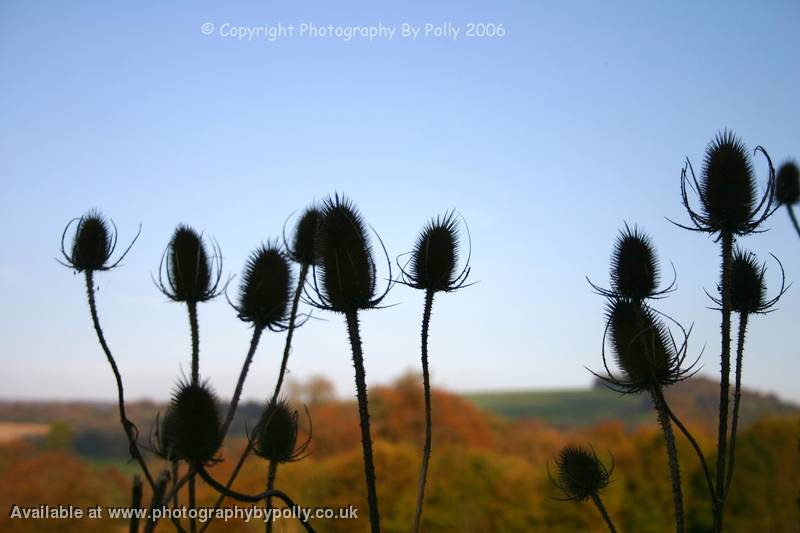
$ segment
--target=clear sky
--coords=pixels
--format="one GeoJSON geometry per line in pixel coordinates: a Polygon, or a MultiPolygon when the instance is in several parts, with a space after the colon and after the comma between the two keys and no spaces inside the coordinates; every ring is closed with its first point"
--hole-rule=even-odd
{"type": "MultiPolygon", "coordinates": [[[[82,279],[55,262],[64,223],[95,206],[113,218],[125,243],[142,223],[142,235],[119,270],[98,275],[100,314],[131,398],[165,398],[190,356],[185,307],[167,302],[150,281],[175,224],[185,221],[217,239],[223,251],[226,273],[238,273],[255,245],[279,234],[287,215],[337,190],[353,198],[394,256],[410,249],[418,231],[430,216],[455,207],[470,222],[474,286],[435,300],[430,349],[434,384],[459,390],[580,387],[592,381],[584,367],[599,368],[604,302],[586,285],[585,276],[607,285],[609,252],[623,222],[637,223],[652,236],[668,274],[670,259],[678,271],[678,291],[658,306],[693,328],[692,354],[705,346],[703,373],[718,372],[719,313],[707,309],[718,276],[719,248],[709,237],[675,228],[664,217],[687,221],[679,196],[679,174],[686,155],[699,167],[706,144],[721,128],[730,127],[750,146],[764,145],[777,163],[800,154],[800,4],[719,2],[327,2],[262,0],[246,4],[214,2],[95,3],[6,1],[0,5],[0,215],[4,241],[0,251],[0,398],[113,398],[116,388],[91,329],[82,279]],[[418,38],[313,37],[298,34],[303,23],[319,26],[423,26],[418,38]],[[231,35],[233,26],[272,27],[293,24],[295,35],[271,42],[263,34],[239,41],[231,35]],[[503,37],[466,37],[467,23],[502,24],[503,37]],[[424,36],[426,23],[462,28],[457,38],[424,36]]],[[[744,385],[800,401],[797,319],[800,314],[800,244],[783,210],[768,221],[770,232],[741,241],[761,256],[776,253],[794,284],[774,315],[752,318],[745,360],[744,385]]],[[[362,316],[368,383],[384,383],[417,365],[422,294],[398,285],[387,300],[398,305],[362,316]]],[[[290,365],[292,379],[325,374],[343,394],[353,394],[353,369],[341,317],[317,313],[321,318],[298,331],[290,365]]],[[[222,299],[201,306],[201,371],[224,397],[231,394],[251,333],[222,299]]],[[[275,380],[283,336],[265,336],[245,389],[245,397],[264,398],[275,380]]],[[[779,269],[770,263],[768,281],[774,292],[779,269]]],[[[756,158],[756,171],[763,186],[767,164],[756,158]]]]}

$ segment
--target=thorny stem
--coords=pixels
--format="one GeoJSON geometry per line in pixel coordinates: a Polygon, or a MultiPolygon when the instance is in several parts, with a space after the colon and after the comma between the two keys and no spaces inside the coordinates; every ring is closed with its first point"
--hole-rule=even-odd
{"type": "Polygon", "coordinates": [[[603,517],[606,524],[609,529],[610,533],[616,533],[616,529],[602,501],[600,497],[597,493],[591,494],[591,498],[603,517]]]}
{"type": "MultiPolygon", "coordinates": [[[[281,367],[276,386],[272,399],[275,401],[279,395],[285,373],[296,323],[296,319],[299,306],[299,302],[309,269],[309,265],[303,264],[300,273],[291,308],[281,367]]],[[[252,443],[248,442],[224,487],[227,490],[229,490],[239,473],[252,449],[252,443]]],[[[219,490],[220,494],[214,506],[214,513],[220,507],[226,496],[225,492],[219,490]]],[[[211,518],[201,528],[201,533],[205,531],[211,523],[211,518]]]]}
{"type": "MultiPolygon", "coordinates": [[[[179,477],[179,472],[180,464],[178,460],[172,460],[172,474],[173,482],[177,484],[179,477]]],[[[179,492],[175,491],[172,500],[173,508],[178,508],[179,502],[178,497],[178,493],[179,492]]]]}
{"type": "Polygon", "coordinates": [[[676,524],[676,533],[682,533],[685,531],[683,501],[680,475],[680,471],[674,435],[662,392],[658,387],[653,387],[650,392],[658,415],[658,420],[663,432],[667,451],[672,487],[674,506],[674,512],[676,524]]]}
{"type": "Polygon", "coordinates": [[[155,529],[157,522],[157,520],[154,515],[153,510],[157,508],[163,500],[162,500],[166,486],[169,483],[170,475],[168,471],[164,470],[157,479],[154,486],[150,510],[148,521],[145,527],[145,533],[152,533],[155,529]]]}
{"type": "Polygon", "coordinates": [[[93,279],[93,271],[85,270],[85,281],[90,312],[97,337],[111,367],[116,381],[118,396],[118,405],[121,422],[129,443],[129,453],[139,464],[151,488],[155,488],[155,483],[146,463],[143,458],[137,444],[137,432],[134,424],[127,418],[125,406],[123,382],[118,367],[104,336],[100,323],[95,300],[95,291],[93,279]]]}
{"type": "MultiPolygon", "coordinates": [[[[278,465],[279,464],[275,461],[270,460],[269,463],[266,490],[268,492],[272,491],[274,488],[278,465]]],[[[265,529],[266,533],[272,533],[272,528],[273,530],[271,515],[266,522],[265,529]]],[[[266,499],[266,508],[268,513],[272,508],[272,497],[268,496],[266,499]]]]}
{"type": "Polygon", "coordinates": [[[716,470],[716,490],[717,498],[714,513],[714,529],[718,532],[722,531],[723,525],[725,498],[724,489],[727,451],[727,429],[729,402],[730,347],[731,313],[731,289],[733,236],[730,231],[723,231],[721,236],[722,242],[721,295],[721,310],[722,314],[721,333],[721,375],[716,470]]]}
{"type": "Polygon", "coordinates": [[[251,340],[249,349],[242,367],[228,411],[222,427],[222,438],[224,439],[235,416],[238,405],[246,378],[255,353],[257,349],[264,328],[260,326],[255,326],[251,340]]]}
{"type": "Polygon", "coordinates": [[[798,221],[795,214],[792,206],[787,204],[786,206],[791,220],[797,233],[799,237],[800,235],[800,224],[798,224],[798,221]]]}
{"type": "Polygon", "coordinates": [[[141,508],[143,488],[141,478],[138,474],[133,477],[131,510],[132,509],[133,511],[130,522],[129,531],[131,533],[138,533],[139,529],[139,517],[137,510],[141,508]]]}
{"type": "Polygon", "coordinates": [[[681,431],[693,447],[701,463],[702,468],[707,484],[712,505],[715,506],[716,498],[713,482],[707,462],[697,441],[684,425],[671,410],[664,399],[663,405],[667,413],[674,423],[681,431]]]}
{"type": "Polygon", "coordinates": [[[368,406],[367,389],[358,319],[357,312],[347,312],[346,316],[348,332],[352,351],[355,370],[355,378],[359,411],[365,477],[367,486],[371,531],[375,533],[380,533],[380,522],[373,455],[368,406]]]}
{"type": "Polygon", "coordinates": [[[430,320],[434,296],[434,291],[428,289],[426,293],[422,323],[421,342],[421,360],[422,364],[425,414],[425,436],[422,463],[420,472],[417,502],[412,532],[419,532],[424,501],[424,494],[429,461],[431,450],[432,425],[430,384],[428,362],[428,339],[430,320]]]}
{"type": "MultiPolygon", "coordinates": [[[[189,478],[188,485],[188,493],[189,507],[190,511],[195,509],[196,505],[195,482],[195,476],[193,475],[189,478]]],[[[193,515],[190,518],[190,533],[196,533],[197,529],[196,519],[193,515]]]]}
{"type": "Polygon", "coordinates": [[[733,472],[735,457],[735,453],[741,395],[741,379],[743,356],[748,317],[748,313],[741,313],[739,321],[737,350],[735,374],[734,396],[728,464],[727,477],[723,493],[723,498],[727,497],[733,477],[733,472]]]}
{"type": "MultiPolygon", "coordinates": [[[[206,471],[204,467],[200,466],[198,470],[200,477],[216,490],[234,499],[245,502],[253,503],[257,503],[268,497],[273,496],[280,499],[289,507],[298,510],[298,516],[305,516],[301,509],[285,492],[278,490],[271,490],[255,495],[250,495],[231,490],[215,479],[206,471]]],[[[313,527],[301,518],[297,518],[309,533],[314,533],[313,527]]]]}
{"type": "Polygon", "coordinates": [[[192,354],[191,365],[191,381],[192,385],[197,385],[199,381],[199,332],[197,312],[197,303],[191,301],[187,303],[191,333],[192,354]]]}

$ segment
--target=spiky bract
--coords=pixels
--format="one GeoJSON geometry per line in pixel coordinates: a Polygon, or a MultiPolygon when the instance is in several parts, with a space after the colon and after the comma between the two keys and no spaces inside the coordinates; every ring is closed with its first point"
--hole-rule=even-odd
{"type": "Polygon", "coordinates": [[[306,209],[301,216],[299,221],[296,225],[291,247],[287,246],[290,258],[301,265],[311,265],[317,263],[317,257],[315,251],[318,230],[322,216],[322,212],[317,207],[313,206],[306,209]]]}
{"type": "Polygon", "coordinates": [[[275,330],[285,329],[285,322],[290,305],[292,278],[291,268],[287,256],[275,245],[271,243],[260,247],[249,257],[243,273],[236,310],[240,319],[262,328],[266,327],[275,330]]]}
{"type": "Polygon", "coordinates": [[[214,461],[216,454],[222,443],[221,421],[216,396],[206,384],[193,384],[182,382],[176,388],[160,429],[159,442],[160,452],[172,458],[192,463],[206,464],[214,461]]]}
{"type": "Polygon", "coordinates": [[[688,160],[681,176],[681,190],[683,203],[692,221],[692,226],[677,225],[687,229],[715,234],[745,235],[760,231],[759,227],[775,210],[772,205],[775,182],[775,172],[768,154],[761,146],[757,147],[755,152],[761,152],[765,157],[769,165],[769,175],[766,188],[760,200],[758,199],[757,186],[750,154],[742,141],[729,130],[724,130],[716,135],[706,148],[702,172],[699,182],[695,175],[691,164],[688,160]],[[687,185],[698,193],[700,204],[699,212],[692,207],[688,198],[687,185]],[[691,179],[687,176],[691,173],[691,179]]]}
{"type": "Polygon", "coordinates": [[[455,290],[463,286],[469,274],[469,257],[460,273],[456,271],[460,244],[457,219],[455,213],[451,211],[430,221],[419,234],[410,258],[410,265],[408,271],[403,271],[403,277],[406,284],[415,288],[435,292],[442,291],[446,292],[455,290]]]}
{"type": "Polygon", "coordinates": [[[800,201],[800,175],[797,164],[793,161],[786,161],[779,169],[776,176],[775,199],[778,204],[790,206],[796,204],[800,201]]]}
{"type": "Polygon", "coordinates": [[[613,470],[613,461],[610,469],[606,468],[596,455],[593,449],[587,449],[580,446],[568,445],[561,450],[555,460],[557,471],[556,479],[551,478],[554,484],[563,492],[567,499],[575,501],[582,501],[592,496],[596,495],[610,483],[613,470]]]}
{"type": "Polygon", "coordinates": [[[323,203],[322,214],[315,245],[319,258],[318,272],[321,281],[314,283],[319,302],[313,302],[317,307],[346,314],[374,307],[386,294],[376,298],[376,271],[372,250],[361,215],[350,200],[337,194],[323,203]]]}
{"type": "Polygon", "coordinates": [[[74,219],[68,223],[62,235],[61,251],[66,263],[61,263],[79,272],[90,271],[104,271],[115,267],[122,260],[138,237],[138,233],[131,243],[115,263],[110,264],[110,260],[116,248],[117,242],[117,231],[113,221],[108,221],[98,210],[91,210],[80,218],[74,219]],[[67,253],[65,245],[66,235],[73,223],[77,223],[69,253],[67,253]]]}
{"type": "Polygon", "coordinates": [[[162,257],[162,263],[159,270],[159,287],[166,296],[174,301],[192,303],[204,302],[213,298],[219,294],[218,290],[221,277],[221,255],[217,245],[212,245],[214,254],[211,258],[200,234],[191,227],[184,225],[179,225],[176,229],[170,242],[162,257]],[[166,283],[162,273],[166,268],[166,283]]]}
{"type": "Polygon", "coordinates": [[[298,447],[297,443],[298,429],[298,412],[292,409],[286,401],[278,400],[267,404],[251,437],[255,453],[263,458],[280,463],[292,462],[302,458],[310,442],[310,438],[298,447]]]}

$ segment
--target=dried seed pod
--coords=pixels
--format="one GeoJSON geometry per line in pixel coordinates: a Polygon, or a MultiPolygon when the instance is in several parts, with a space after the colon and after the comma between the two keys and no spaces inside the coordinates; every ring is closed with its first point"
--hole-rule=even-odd
{"type": "MultiPolygon", "coordinates": [[[[781,271],[781,286],[774,298],[768,299],[765,277],[766,271],[766,262],[759,265],[757,257],[753,253],[737,248],[734,252],[731,267],[731,310],[744,315],[755,314],[765,314],[774,310],[776,305],[788,288],[785,282],[785,273],[781,263],[773,254],[773,256],[781,271]]],[[[721,307],[721,298],[709,295],[716,305],[721,307]]]]}
{"type": "Polygon", "coordinates": [[[598,459],[593,449],[588,450],[580,446],[568,445],[561,450],[555,460],[557,471],[556,479],[551,478],[554,484],[563,492],[567,499],[575,501],[583,501],[590,497],[595,496],[610,483],[613,470],[613,461],[611,469],[607,469],[603,463],[598,459]]]}
{"type": "Polygon", "coordinates": [[[310,442],[310,438],[298,447],[297,443],[298,429],[298,412],[291,409],[288,403],[282,399],[267,404],[251,437],[253,448],[256,454],[266,459],[279,463],[293,462],[303,458],[306,450],[310,442]]]}
{"type": "Polygon", "coordinates": [[[195,303],[207,301],[217,296],[221,275],[221,256],[218,246],[213,245],[214,256],[210,258],[205,245],[199,233],[189,226],[179,225],[176,229],[171,240],[164,253],[159,271],[159,287],[165,295],[173,301],[195,303]],[[166,284],[163,280],[162,270],[166,270],[166,284]]]}
{"type": "Polygon", "coordinates": [[[790,206],[797,204],[800,199],[800,175],[797,164],[793,161],[787,161],[778,170],[776,179],[775,198],[778,204],[790,206]]]}
{"type": "Polygon", "coordinates": [[[163,435],[162,453],[171,450],[170,457],[188,462],[205,464],[215,460],[215,456],[222,443],[221,421],[216,396],[206,384],[193,384],[182,382],[178,386],[173,396],[162,426],[163,435]],[[168,446],[165,450],[163,444],[168,446]]]}
{"type": "Polygon", "coordinates": [[[317,207],[313,206],[306,209],[301,216],[299,221],[296,226],[291,247],[287,246],[290,258],[294,261],[302,265],[312,265],[317,263],[317,256],[315,252],[317,233],[322,216],[321,212],[317,207]]]}
{"type": "Polygon", "coordinates": [[[117,242],[117,231],[113,221],[108,221],[98,210],[91,210],[81,217],[73,220],[68,223],[62,235],[61,252],[65,260],[62,264],[79,272],[89,271],[88,272],[109,270],[117,266],[128,252],[138,237],[138,233],[128,247],[114,263],[109,263],[116,248],[117,242]],[[69,254],[66,250],[65,241],[68,232],[73,223],[77,223],[69,254]]]}
{"type": "Polygon", "coordinates": [[[621,297],[639,300],[656,296],[659,277],[659,269],[655,251],[650,237],[635,227],[631,230],[627,224],[615,243],[612,255],[610,276],[613,290],[621,297]]]}
{"type": "Polygon", "coordinates": [[[250,322],[257,327],[267,327],[274,330],[284,329],[290,301],[290,287],[292,283],[292,274],[287,256],[274,244],[259,247],[252,255],[248,261],[242,276],[243,281],[240,287],[239,293],[238,304],[234,306],[243,321],[250,322]]]}
{"type": "Polygon", "coordinates": [[[448,292],[464,286],[470,270],[468,257],[465,265],[459,274],[457,266],[460,243],[457,220],[454,212],[448,212],[443,216],[438,216],[430,221],[423,229],[418,237],[411,255],[409,271],[402,271],[404,283],[415,288],[435,292],[441,291],[448,292]]]}

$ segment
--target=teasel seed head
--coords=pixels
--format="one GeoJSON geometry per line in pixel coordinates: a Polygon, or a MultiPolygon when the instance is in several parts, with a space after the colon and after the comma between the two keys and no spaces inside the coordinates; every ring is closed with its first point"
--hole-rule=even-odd
{"type": "Polygon", "coordinates": [[[209,257],[206,245],[198,232],[189,226],[179,225],[176,229],[163,255],[159,271],[159,280],[157,284],[162,292],[173,301],[191,303],[205,302],[215,297],[221,292],[219,288],[222,268],[221,253],[216,242],[212,244],[213,257],[209,257]]]}
{"type": "Polygon", "coordinates": [[[775,198],[778,204],[791,206],[797,204],[800,199],[800,175],[797,164],[793,161],[787,161],[778,170],[776,179],[775,198]]]}
{"type": "MultiPolygon", "coordinates": [[[[781,271],[781,286],[776,296],[770,299],[768,298],[765,278],[766,270],[766,263],[759,264],[757,256],[751,252],[737,248],[734,253],[731,265],[731,309],[741,315],[760,314],[766,314],[774,310],[777,303],[788,288],[785,281],[785,273],[781,262],[772,254],[781,271]]],[[[709,295],[716,305],[721,308],[721,298],[709,295]]]]}
{"type": "Polygon", "coordinates": [[[741,140],[728,130],[724,130],[716,135],[707,148],[700,180],[695,175],[691,163],[687,160],[681,175],[681,186],[682,200],[692,222],[691,227],[674,223],[685,229],[721,235],[725,234],[742,236],[762,231],[758,228],[775,210],[772,204],[775,187],[775,172],[770,157],[760,145],[755,152],[761,152],[769,164],[769,175],[764,193],[758,200],[756,179],[750,154],[741,140]],[[687,187],[692,189],[699,195],[700,207],[697,211],[691,206],[688,196],[687,187]]]}
{"type": "Polygon", "coordinates": [[[290,258],[294,261],[300,264],[309,266],[317,263],[317,257],[315,250],[318,229],[321,221],[322,215],[321,211],[315,206],[311,206],[306,209],[301,216],[295,228],[291,246],[286,245],[290,258]]]}
{"type": "Polygon", "coordinates": [[[610,298],[607,307],[607,325],[603,340],[603,360],[607,376],[591,372],[606,383],[609,388],[621,393],[635,393],[667,386],[690,377],[700,358],[687,368],[683,368],[683,363],[686,358],[689,333],[675,321],[683,333],[684,341],[678,346],[665,324],[658,318],[653,310],[641,302],[622,298],[610,298]],[[622,371],[622,377],[616,377],[609,369],[605,352],[605,343],[606,335],[610,336],[610,346],[618,366],[622,371]]]}
{"type": "MultiPolygon", "coordinates": [[[[376,307],[389,291],[391,281],[382,295],[376,297],[377,278],[373,253],[362,217],[350,200],[337,194],[323,203],[322,214],[315,244],[319,262],[315,267],[313,286],[317,298],[309,297],[309,303],[319,308],[347,314],[376,307]]],[[[389,266],[389,276],[391,279],[391,266],[389,266]]]]}
{"type": "Polygon", "coordinates": [[[557,472],[555,480],[550,474],[551,481],[565,494],[565,499],[575,501],[582,501],[597,495],[610,483],[614,468],[613,461],[610,470],[601,462],[592,448],[588,449],[581,446],[568,445],[561,450],[555,459],[557,472]]]}
{"type": "Polygon", "coordinates": [[[161,426],[158,442],[161,454],[173,460],[182,460],[190,463],[207,464],[216,461],[215,457],[222,443],[223,438],[217,397],[206,383],[194,384],[181,381],[176,388],[161,426]]]}
{"type": "Polygon", "coordinates": [[[66,262],[59,261],[63,265],[73,269],[78,272],[110,270],[118,265],[128,252],[140,234],[138,232],[128,247],[114,263],[109,263],[117,245],[117,229],[113,222],[106,219],[98,210],[91,210],[84,215],[69,222],[62,233],[61,252],[66,262]],[[65,243],[67,233],[75,222],[76,226],[69,253],[67,253],[65,243]]]}
{"type": "Polygon", "coordinates": [[[297,445],[298,429],[298,412],[292,409],[285,400],[270,401],[262,413],[261,417],[252,434],[251,441],[255,453],[261,457],[274,462],[283,463],[297,461],[305,457],[305,453],[309,445],[311,436],[299,446],[297,445]]]}
{"type": "Polygon", "coordinates": [[[457,267],[460,244],[457,219],[454,211],[449,211],[443,216],[438,216],[430,221],[419,234],[410,258],[410,264],[408,272],[401,267],[402,283],[418,289],[434,292],[448,292],[456,290],[464,286],[470,271],[469,260],[469,253],[461,271],[457,272],[457,267]]]}
{"type": "Polygon", "coordinates": [[[290,287],[292,283],[292,273],[288,258],[273,242],[260,247],[250,256],[244,270],[237,304],[233,304],[241,320],[252,323],[255,327],[276,330],[281,330],[287,328],[285,322],[288,312],[290,301],[290,287]]]}

